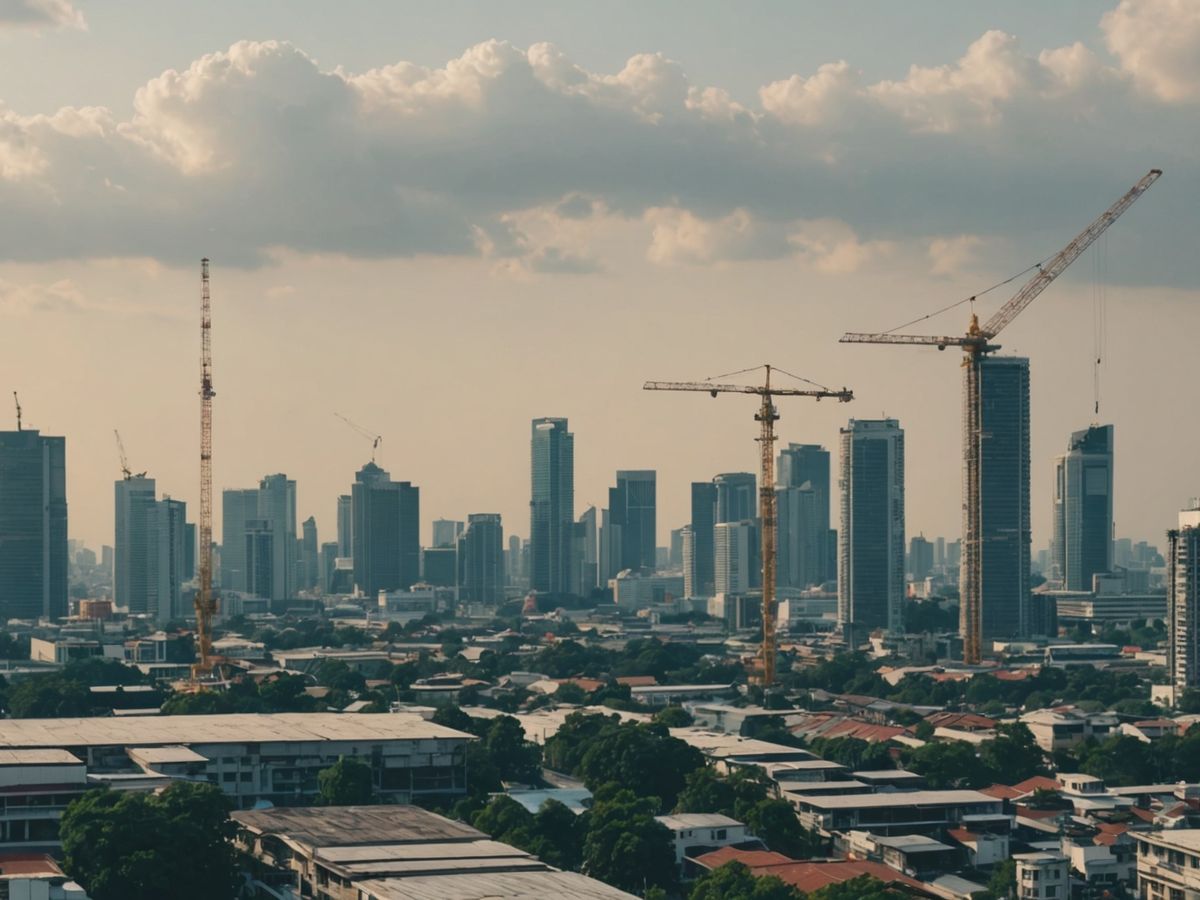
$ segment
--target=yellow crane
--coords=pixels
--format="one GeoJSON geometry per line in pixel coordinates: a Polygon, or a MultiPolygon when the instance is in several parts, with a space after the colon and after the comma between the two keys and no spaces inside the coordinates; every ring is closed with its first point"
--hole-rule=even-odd
{"type": "Polygon", "coordinates": [[[197,640],[199,660],[193,667],[193,681],[198,687],[202,680],[211,677],[213,669],[212,650],[212,625],[217,609],[217,602],[213,590],[212,552],[213,503],[212,490],[212,401],[215,394],[213,387],[211,341],[211,308],[208,257],[201,260],[201,389],[200,511],[198,529],[198,588],[194,602],[197,624],[197,640]]]}
{"type": "Polygon", "coordinates": [[[375,464],[377,450],[382,441],[382,436],[374,433],[351,420],[347,417],[335,411],[334,415],[341,420],[357,433],[368,440],[372,441],[372,453],[371,462],[375,464]]]}
{"type": "Polygon", "coordinates": [[[964,646],[963,659],[966,664],[978,664],[982,658],[982,516],[980,483],[983,445],[980,364],[983,357],[1001,348],[992,340],[1127,210],[1162,174],[1161,169],[1153,169],[1053,257],[1034,267],[1037,271],[1020,290],[981,326],[976,315],[972,313],[966,334],[962,336],[932,336],[886,333],[846,333],[840,340],[844,343],[898,344],[936,346],[940,351],[951,345],[962,348],[964,381],[963,461],[964,468],[962,549],[960,559],[960,631],[964,646]]]}
{"type": "Polygon", "coordinates": [[[22,431],[22,410],[17,391],[13,391],[14,402],[16,409],[16,423],[18,432],[22,431]]]}
{"type": "MultiPolygon", "coordinates": [[[[853,399],[853,392],[847,389],[836,390],[827,388],[779,369],[774,370],[812,385],[811,389],[780,388],[771,384],[772,365],[764,365],[765,379],[762,385],[746,385],[706,382],[671,382],[649,381],[644,384],[644,391],[689,391],[709,393],[714,398],[720,393],[754,394],[760,397],[759,410],[754,417],[760,424],[760,466],[759,507],[762,567],[762,642],[760,651],[761,683],[764,688],[770,687],[775,680],[777,614],[776,593],[776,500],[774,480],[774,448],[776,437],[774,425],[779,416],[773,400],[778,396],[812,397],[817,400],[831,397],[843,403],[853,399]]],[[[750,369],[729,374],[738,375],[757,370],[750,369]]]]}
{"type": "Polygon", "coordinates": [[[123,442],[118,430],[114,428],[114,433],[119,453],[120,465],[124,480],[130,480],[133,478],[141,478],[148,474],[144,471],[136,474],[132,472],[129,466],[123,442]]]}

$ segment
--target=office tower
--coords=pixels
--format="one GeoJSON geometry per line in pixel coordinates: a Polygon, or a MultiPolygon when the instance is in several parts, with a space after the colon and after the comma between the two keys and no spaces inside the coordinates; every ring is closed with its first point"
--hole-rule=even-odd
{"type": "Polygon", "coordinates": [[[902,631],[902,605],[905,587],[904,432],[895,419],[871,420],[852,420],[841,431],[841,513],[838,606],[839,622],[851,647],[859,643],[875,629],[884,628],[893,633],[902,631]]]}
{"type": "Polygon", "coordinates": [[[691,587],[686,590],[689,597],[711,597],[715,591],[715,563],[714,532],[717,497],[717,486],[712,482],[692,482],[691,487],[691,520],[689,526],[691,533],[692,549],[689,557],[685,559],[685,583],[691,587]]]}
{"type": "Polygon", "coordinates": [[[667,566],[672,569],[681,568],[683,563],[682,548],[682,528],[670,530],[670,539],[669,550],[667,560],[667,566]]]}
{"type": "Polygon", "coordinates": [[[460,598],[465,601],[492,606],[504,602],[503,530],[500,514],[484,513],[469,515],[466,528],[459,540],[460,551],[461,587],[460,598]]]}
{"type": "Polygon", "coordinates": [[[1193,502],[1192,508],[1179,512],[1178,528],[1168,532],[1167,659],[1167,673],[1176,692],[1176,701],[1184,690],[1200,685],[1200,503],[1193,502]]]}
{"type": "Polygon", "coordinates": [[[1052,545],[1054,577],[1061,580],[1063,589],[1073,591],[1092,591],[1092,575],[1112,571],[1113,485],[1113,462],[1114,456],[1113,425],[1094,425],[1071,435],[1066,453],[1056,459],[1053,504],[1054,516],[1052,545]]]}
{"type": "Polygon", "coordinates": [[[272,474],[261,479],[258,494],[258,508],[257,519],[269,522],[274,534],[272,545],[275,556],[272,561],[272,585],[270,600],[284,600],[292,598],[296,591],[295,565],[297,532],[296,493],[296,482],[283,474],[272,474]]]}
{"type": "Polygon", "coordinates": [[[609,490],[610,525],[620,529],[618,557],[618,570],[650,571],[656,568],[656,472],[652,470],[619,470],[616,475],[616,487],[609,490]]]}
{"type": "Polygon", "coordinates": [[[432,521],[432,541],[431,546],[437,548],[456,546],[459,538],[463,533],[464,525],[462,521],[442,519],[432,521]]]}
{"type": "Polygon", "coordinates": [[[506,561],[508,582],[511,586],[518,584],[523,577],[522,564],[522,541],[518,535],[510,535],[508,542],[508,549],[506,555],[506,561]]]}
{"type": "Polygon", "coordinates": [[[913,581],[922,581],[932,573],[934,566],[934,545],[921,534],[911,539],[909,543],[908,570],[913,581]]]}
{"type": "Polygon", "coordinates": [[[934,567],[939,570],[944,569],[947,563],[946,558],[946,539],[940,536],[935,539],[934,546],[934,567]]]}
{"type": "Polygon", "coordinates": [[[337,541],[323,543],[320,545],[319,560],[319,588],[322,593],[332,593],[332,580],[339,552],[339,545],[337,541]]]}
{"type": "Polygon", "coordinates": [[[1128,538],[1119,538],[1114,543],[1114,565],[1119,567],[1126,568],[1130,567],[1134,560],[1133,551],[1133,541],[1128,538]]]}
{"type": "Polygon", "coordinates": [[[573,435],[568,429],[568,421],[564,418],[539,418],[533,420],[531,426],[531,490],[530,587],[535,591],[554,594],[569,592],[571,567],[570,560],[574,519],[574,456],[573,435]]]}
{"type": "Polygon", "coordinates": [[[156,481],[143,475],[115,481],[115,519],[114,542],[116,557],[114,577],[114,601],[116,606],[127,610],[131,614],[147,614],[157,609],[158,520],[156,510],[156,481]]]}
{"type": "Polygon", "coordinates": [[[354,579],[358,588],[369,598],[376,597],[379,591],[407,590],[420,580],[419,507],[419,489],[408,482],[392,482],[389,473],[370,461],[356,475],[356,481],[352,488],[353,521],[352,548],[354,579]]]}
{"type": "Polygon", "coordinates": [[[158,624],[163,625],[174,619],[184,618],[190,611],[183,608],[182,587],[185,580],[187,527],[185,502],[168,498],[154,504],[155,569],[156,587],[148,613],[152,614],[158,624]]]}
{"type": "Polygon", "coordinates": [[[264,519],[249,519],[243,524],[244,540],[245,592],[262,599],[271,599],[276,583],[274,567],[277,556],[274,546],[278,537],[271,521],[264,519]]]}
{"type": "Polygon", "coordinates": [[[946,544],[945,564],[948,569],[957,569],[961,563],[961,540],[956,540],[946,544]]]}
{"type": "Polygon", "coordinates": [[[758,513],[758,503],[755,474],[749,473],[726,473],[717,475],[713,480],[716,491],[716,500],[715,523],[738,522],[757,519],[758,513]]]}
{"type": "Polygon", "coordinates": [[[689,598],[700,596],[695,579],[696,575],[695,554],[696,550],[695,535],[691,526],[687,525],[680,530],[680,537],[683,575],[684,575],[684,597],[689,598]]]}
{"type": "Polygon", "coordinates": [[[352,551],[353,514],[352,495],[339,495],[337,502],[337,535],[338,557],[347,559],[351,557],[352,551]]]}
{"type": "Polygon", "coordinates": [[[987,356],[979,364],[981,410],[980,491],[981,527],[981,582],[980,587],[982,634],[984,640],[1027,635],[1030,582],[1029,362],[1027,358],[987,356]]]}
{"type": "Polygon", "coordinates": [[[714,525],[715,593],[743,593],[752,589],[756,581],[761,581],[761,573],[756,580],[756,529],[751,519],[739,522],[724,522],[714,525]]]}
{"type": "Polygon", "coordinates": [[[574,547],[572,553],[573,574],[571,591],[581,596],[588,597],[599,584],[599,533],[597,508],[589,506],[581,515],[574,526],[574,547]]]}
{"type": "Polygon", "coordinates": [[[303,589],[309,590],[317,587],[319,580],[319,545],[317,527],[315,518],[311,516],[302,523],[302,537],[300,543],[300,564],[298,568],[298,575],[302,576],[299,586],[303,589]]]}
{"type": "Polygon", "coordinates": [[[222,492],[222,537],[221,560],[221,586],[224,591],[249,591],[245,557],[246,551],[246,522],[258,518],[258,491],[254,489],[229,489],[222,492]]]}
{"type": "MultiPolygon", "coordinates": [[[[824,568],[831,557],[835,558],[829,548],[830,539],[831,469],[830,452],[821,445],[789,443],[777,456],[776,484],[783,488],[808,486],[813,492],[817,506],[816,525],[820,532],[816,539],[817,548],[824,568]]],[[[826,567],[812,583],[819,583],[837,578],[836,561],[832,568],[826,567]]]]}
{"type": "Polygon", "coordinates": [[[777,553],[777,586],[803,589],[826,581],[826,548],[828,540],[828,526],[821,521],[821,499],[817,491],[812,489],[808,481],[802,486],[776,487],[777,553]]]}
{"type": "Polygon", "coordinates": [[[435,547],[425,548],[421,551],[422,567],[420,581],[433,587],[456,587],[459,583],[459,553],[458,546],[452,547],[435,547]]]}
{"type": "Polygon", "coordinates": [[[111,578],[113,575],[115,563],[115,548],[109,545],[102,545],[101,552],[101,567],[104,573],[111,578]]]}
{"type": "Polygon", "coordinates": [[[68,614],[68,573],[65,438],[43,436],[36,430],[0,432],[0,618],[62,617],[68,614]]]}
{"type": "Polygon", "coordinates": [[[185,523],[184,542],[184,581],[192,581],[196,576],[197,532],[196,523],[185,523]]]}

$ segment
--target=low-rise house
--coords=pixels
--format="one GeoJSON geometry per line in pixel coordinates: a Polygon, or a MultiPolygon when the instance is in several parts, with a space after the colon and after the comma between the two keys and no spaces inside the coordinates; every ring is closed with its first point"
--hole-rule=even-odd
{"type": "Polygon", "coordinates": [[[1102,740],[1118,728],[1119,720],[1113,713],[1087,713],[1074,707],[1059,707],[1059,708],[1033,710],[1022,715],[1019,720],[1028,727],[1039,747],[1048,753],[1063,749],[1070,749],[1090,738],[1102,740]]]}
{"type": "Polygon", "coordinates": [[[0,896],[6,900],[89,900],[85,890],[77,883],[69,879],[51,856],[39,853],[2,853],[0,857],[0,896]]]}
{"type": "Polygon", "coordinates": [[[1200,896],[1200,829],[1185,829],[1136,833],[1133,838],[1137,844],[1137,897],[1167,900],[1200,896]]]}
{"type": "Polygon", "coordinates": [[[746,866],[756,876],[774,876],[806,893],[811,893],[834,884],[838,884],[864,876],[870,876],[890,885],[902,886],[909,894],[919,897],[936,897],[941,895],[934,893],[927,885],[880,862],[855,859],[798,861],[774,852],[747,851],[726,847],[695,858],[692,864],[710,872],[730,862],[738,862],[746,866]]]}
{"type": "Polygon", "coordinates": [[[1010,852],[1010,835],[1006,833],[998,834],[971,830],[967,828],[948,829],[947,836],[965,849],[968,867],[976,869],[987,869],[1007,859],[1010,852]]]}
{"type": "Polygon", "coordinates": [[[944,790],[940,791],[912,791],[830,797],[789,795],[803,826],[827,835],[847,830],[864,830],[880,835],[919,834],[932,835],[953,827],[989,826],[988,830],[1001,830],[1009,820],[1003,809],[1004,801],[974,790],[944,790]]]}
{"type": "Polygon", "coordinates": [[[765,850],[765,845],[752,834],[746,825],[730,817],[718,814],[673,814],[654,817],[672,833],[677,865],[682,867],[686,859],[702,855],[722,847],[735,846],[745,849],[765,850]]]}
{"type": "Polygon", "coordinates": [[[882,861],[890,867],[909,876],[925,881],[944,873],[958,869],[960,854],[955,847],[922,835],[898,835],[894,836],[875,836],[874,841],[882,861]]]}
{"type": "Polygon", "coordinates": [[[1018,896],[1023,900],[1060,900],[1069,896],[1068,862],[1061,854],[1041,852],[1038,853],[1014,854],[1013,858],[1016,862],[1016,887],[1018,896]]]}

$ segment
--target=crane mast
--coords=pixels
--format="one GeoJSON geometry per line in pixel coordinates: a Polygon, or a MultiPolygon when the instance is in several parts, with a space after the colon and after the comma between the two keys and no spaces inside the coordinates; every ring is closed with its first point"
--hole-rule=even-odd
{"type": "Polygon", "coordinates": [[[216,601],[213,595],[212,542],[213,501],[212,494],[212,401],[215,394],[212,377],[211,332],[211,310],[209,276],[209,258],[201,260],[201,442],[200,465],[200,513],[198,529],[199,553],[198,567],[199,585],[195,600],[199,660],[193,669],[193,679],[197,680],[210,675],[213,667],[211,656],[212,640],[212,623],[216,610],[216,601]]]}
{"type": "Polygon", "coordinates": [[[771,383],[772,366],[765,364],[765,379],[762,385],[721,384],[709,382],[646,382],[643,389],[657,391],[692,391],[709,393],[714,398],[720,393],[741,393],[754,394],[760,396],[760,407],[754,418],[760,423],[760,465],[759,508],[762,569],[762,641],[760,650],[761,682],[765,689],[775,682],[777,641],[776,556],[777,501],[774,482],[774,448],[777,437],[774,426],[779,417],[774,401],[775,396],[805,396],[818,400],[828,397],[847,403],[854,398],[849,389],[834,390],[822,387],[812,390],[773,387],[771,383]]]}
{"type": "Polygon", "coordinates": [[[988,354],[1001,348],[991,341],[1123,214],[1162,174],[1162,169],[1152,169],[1053,257],[1037,267],[1037,273],[982,326],[974,313],[964,336],[939,336],[884,333],[846,333],[840,342],[936,346],[940,351],[955,345],[963,350],[963,381],[962,440],[963,462],[962,512],[963,531],[960,567],[960,632],[963,642],[963,662],[974,665],[982,661],[983,516],[981,482],[983,444],[985,437],[982,418],[982,360],[988,354]]]}

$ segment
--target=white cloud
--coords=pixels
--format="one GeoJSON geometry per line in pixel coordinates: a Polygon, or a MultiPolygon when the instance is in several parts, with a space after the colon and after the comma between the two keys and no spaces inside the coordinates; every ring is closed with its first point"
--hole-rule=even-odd
{"type": "Polygon", "coordinates": [[[75,283],[69,279],[64,279],[51,283],[29,283],[19,284],[0,279],[0,312],[20,314],[52,312],[78,312],[85,306],[85,298],[75,283]]]}
{"type": "Polygon", "coordinates": [[[845,116],[849,108],[862,94],[859,76],[844,60],[823,65],[809,79],[798,75],[766,85],[759,90],[760,99],[764,109],[784,122],[810,126],[827,123],[836,117],[845,116]]]}
{"type": "Polygon", "coordinates": [[[70,27],[80,29],[87,28],[83,14],[67,0],[0,0],[0,27],[10,26],[19,27],[70,27]]]}
{"type": "Polygon", "coordinates": [[[931,274],[938,275],[956,274],[976,261],[978,251],[984,242],[980,235],[964,234],[958,236],[934,238],[929,241],[928,252],[931,274]]]}
{"type": "Polygon", "coordinates": [[[1192,102],[1200,100],[1200,4],[1192,0],[1122,0],[1115,9],[1105,14],[1101,23],[1110,49],[1119,59],[1122,67],[1142,90],[1167,102],[1192,102]]]}

